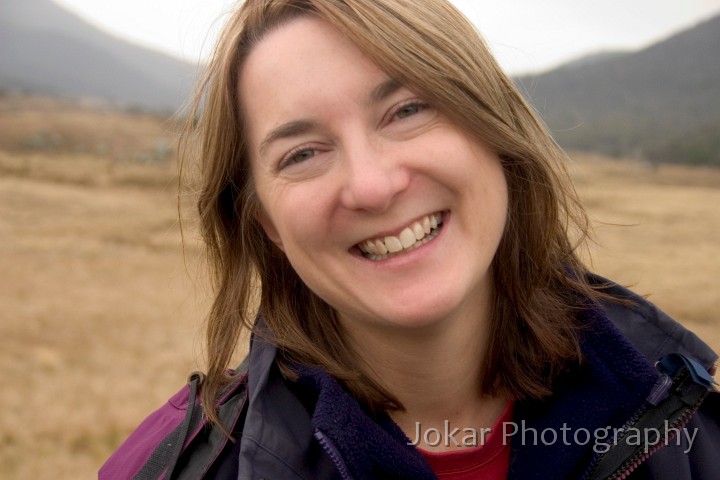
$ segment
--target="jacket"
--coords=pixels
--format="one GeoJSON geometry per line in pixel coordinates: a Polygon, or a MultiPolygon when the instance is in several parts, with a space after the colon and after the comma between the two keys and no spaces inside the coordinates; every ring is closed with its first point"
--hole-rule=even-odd
{"type": "MultiPolygon", "coordinates": [[[[612,478],[687,480],[719,479],[720,457],[716,452],[720,441],[720,395],[712,390],[708,373],[718,356],[698,338],[647,301],[620,286],[612,285],[608,293],[635,301],[633,308],[611,303],[581,312],[583,364],[557,378],[552,396],[541,401],[516,402],[508,432],[512,432],[509,479],[579,479],[612,478]],[[669,395],[678,385],[667,381],[676,366],[689,379],[684,385],[696,394],[689,404],[669,406],[669,395]],[[659,371],[653,364],[663,358],[659,371]],[[623,473],[610,477],[617,468],[623,473]]],[[[259,336],[253,337],[246,376],[241,377],[248,390],[241,409],[234,405],[234,432],[241,441],[223,444],[200,468],[192,448],[182,455],[172,478],[267,479],[399,479],[428,480],[436,478],[420,454],[387,415],[372,418],[332,377],[318,369],[300,366],[298,382],[285,381],[275,363],[277,348],[259,336]]],[[[129,460],[122,446],[101,470],[101,478],[125,478],[112,467],[129,460]]],[[[607,282],[599,277],[591,277],[594,282],[607,282]]],[[[672,398],[689,397],[687,391],[672,398]]]]}

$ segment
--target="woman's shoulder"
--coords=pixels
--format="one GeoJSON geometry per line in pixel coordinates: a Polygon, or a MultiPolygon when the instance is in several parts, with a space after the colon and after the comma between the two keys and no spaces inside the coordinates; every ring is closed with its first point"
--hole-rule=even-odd
{"type": "Polygon", "coordinates": [[[185,385],[164,404],[145,419],[104,463],[98,474],[98,479],[161,478],[165,472],[172,471],[182,455],[186,457],[192,455],[192,462],[186,460],[186,469],[191,468],[198,473],[198,478],[209,469],[230,439],[223,430],[232,432],[241,415],[247,400],[247,366],[245,362],[233,373],[234,380],[228,385],[218,403],[219,420],[222,428],[205,428],[208,422],[207,417],[202,413],[198,393],[203,378],[202,374],[196,373],[192,374],[185,385]]]}
{"type": "Polygon", "coordinates": [[[629,300],[630,303],[603,302],[601,306],[616,328],[652,363],[668,354],[677,353],[693,358],[710,371],[718,358],[717,354],[703,341],[694,333],[645,298],[627,288],[596,274],[588,274],[588,280],[591,285],[602,286],[605,293],[622,300],[629,300]]]}

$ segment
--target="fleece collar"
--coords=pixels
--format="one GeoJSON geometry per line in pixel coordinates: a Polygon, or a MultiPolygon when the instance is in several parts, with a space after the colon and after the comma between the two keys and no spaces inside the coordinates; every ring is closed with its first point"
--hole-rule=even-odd
{"type": "Polygon", "coordinates": [[[374,419],[369,413],[362,409],[356,400],[332,377],[321,369],[301,367],[298,384],[307,394],[316,398],[312,421],[314,428],[328,438],[341,455],[345,466],[354,480],[372,480],[383,478],[418,480],[435,480],[436,476],[404,433],[385,413],[374,419]]]}

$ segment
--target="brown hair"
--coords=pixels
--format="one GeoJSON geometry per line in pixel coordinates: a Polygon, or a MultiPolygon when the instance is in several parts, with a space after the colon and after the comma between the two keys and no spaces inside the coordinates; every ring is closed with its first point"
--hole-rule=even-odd
{"type": "Polygon", "coordinates": [[[316,15],[338,28],[390,77],[407,86],[499,155],[508,182],[509,200],[507,224],[492,266],[496,290],[488,353],[482,369],[482,393],[506,395],[514,399],[548,396],[553,378],[571,362],[580,361],[576,313],[584,301],[605,296],[585,281],[585,269],[575,250],[588,238],[588,222],[562,164],[566,158],[508,77],[501,70],[471,23],[446,0],[248,0],[239,7],[225,27],[194,102],[193,119],[185,135],[197,139],[202,183],[198,206],[204,238],[215,277],[217,293],[207,323],[208,376],[202,392],[203,407],[212,421],[217,419],[213,403],[229,378],[226,371],[243,331],[253,329],[256,313],[263,314],[271,338],[281,352],[279,360],[287,375],[289,361],[318,365],[345,383],[354,396],[371,410],[403,408],[385,388],[363,373],[345,340],[333,309],[305,286],[280,250],[267,238],[257,220],[259,203],[254,191],[247,153],[238,92],[238,74],[248,53],[272,29],[300,15],[316,15]]]}

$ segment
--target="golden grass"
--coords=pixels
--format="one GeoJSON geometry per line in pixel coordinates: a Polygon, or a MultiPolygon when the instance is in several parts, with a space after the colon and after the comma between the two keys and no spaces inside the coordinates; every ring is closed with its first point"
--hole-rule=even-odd
{"type": "Polygon", "coordinates": [[[150,162],[172,158],[175,153],[175,143],[179,129],[177,121],[150,114],[120,112],[107,105],[67,101],[51,98],[19,96],[4,96],[0,96],[0,149],[6,151],[43,151],[55,153],[87,154],[111,159],[117,162],[150,162]]]}
{"type": "MultiPolygon", "coordinates": [[[[0,394],[0,478],[91,478],[106,457],[146,415],[180,387],[202,357],[201,328],[208,300],[198,245],[191,220],[186,231],[188,271],[184,263],[177,220],[174,167],[166,164],[146,165],[120,161],[109,154],[10,150],[0,153],[0,296],[3,309],[0,357],[4,386],[0,394]]],[[[577,154],[572,169],[581,195],[596,220],[631,225],[626,227],[597,224],[598,247],[592,247],[597,271],[645,293],[653,293],[652,300],[720,349],[717,313],[720,304],[718,284],[720,217],[714,207],[720,203],[720,171],[663,167],[656,169],[577,154]]],[[[110,116],[115,127],[132,131],[133,122],[146,132],[148,126],[126,115],[110,116]]],[[[18,143],[5,132],[0,144],[18,143]]],[[[162,131],[160,119],[153,128],[162,131]]]]}
{"type": "MultiPolygon", "coordinates": [[[[185,271],[178,239],[174,188],[99,186],[55,182],[15,176],[0,179],[0,263],[3,267],[0,288],[4,317],[0,330],[3,345],[0,362],[6,387],[0,395],[3,408],[0,418],[0,478],[90,478],[108,452],[114,448],[143,413],[152,409],[196,367],[199,322],[204,310],[194,298],[194,289],[185,271]]],[[[191,242],[189,256],[191,261],[197,253],[191,242]]]]}
{"type": "Polygon", "coordinates": [[[601,157],[576,154],[572,170],[577,188],[594,221],[597,244],[591,247],[592,261],[595,270],[645,295],[652,301],[698,334],[716,350],[720,352],[720,331],[717,313],[720,308],[720,288],[718,284],[720,267],[720,216],[716,206],[720,204],[720,170],[709,168],[691,168],[676,166],[650,167],[642,164],[605,159],[601,157]]]}

